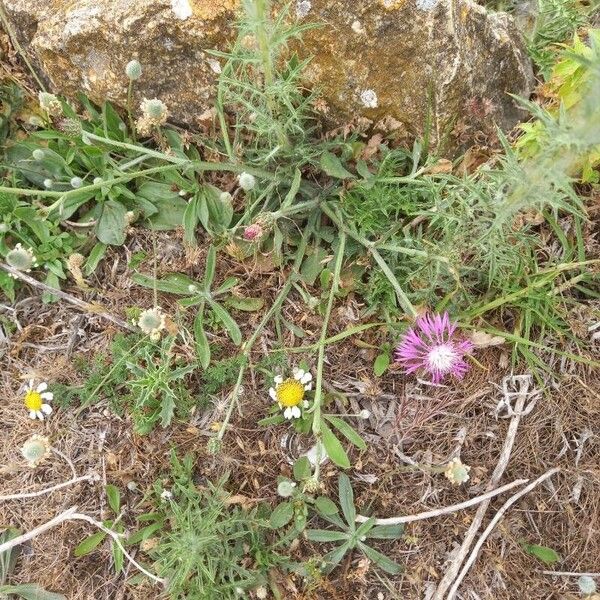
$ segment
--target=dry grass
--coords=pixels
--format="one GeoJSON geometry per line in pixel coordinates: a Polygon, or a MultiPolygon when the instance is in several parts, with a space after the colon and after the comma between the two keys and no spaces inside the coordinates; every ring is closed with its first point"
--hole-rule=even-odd
{"type": "MultiPolygon", "coordinates": [[[[78,314],[63,304],[42,305],[36,294],[25,291],[15,306],[1,308],[2,316],[18,327],[1,351],[3,401],[0,405],[0,495],[34,490],[70,479],[73,468],[77,474],[98,473],[100,484],[80,484],[43,497],[0,503],[0,524],[29,530],[73,505],[97,519],[108,517],[102,481],[116,484],[123,493],[124,525],[133,527],[136,515],[150,509],[141,500],[152,483],[168,474],[168,458],[171,447],[196,453],[198,481],[231,471],[230,488],[248,499],[275,502],[276,476],[290,472],[286,452],[281,443],[286,428],[260,429],[255,422],[264,415],[270,402],[260,373],[246,382],[241,415],[236,416],[220,456],[208,457],[204,449],[211,422],[220,420],[218,397],[214,410],[145,437],[135,436],[127,419],[116,418],[101,401],[76,417],[72,408],[60,408],[44,423],[29,421],[18,390],[28,377],[75,385],[82,383],[72,361],[76,355],[88,357],[106,348],[115,332],[96,316],[78,314]],[[33,432],[47,434],[55,448],[67,456],[72,465],[56,454],[34,471],[24,467],[17,449],[33,432]]],[[[450,388],[422,386],[394,371],[377,380],[372,374],[372,353],[349,339],[328,349],[326,368],[328,385],[347,394],[347,406],[336,400],[340,412],[356,412],[365,407],[373,413],[369,421],[356,423],[370,447],[365,453],[353,451],[351,476],[361,511],[386,516],[409,514],[461,501],[482,492],[497,461],[509,421],[493,414],[501,396],[498,386],[508,371],[500,367],[502,349],[489,349],[477,355],[484,368],[474,367],[460,385],[450,388]],[[459,489],[427,467],[442,465],[458,453],[472,469],[469,483],[459,489]],[[407,464],[407,457],[421,466],[407,464]]],[[[561,466],[561,474],[520,501],[494,531],[461,588],[462,598],[526,599],[565,598],[575,591],[575,580],[542,575],[543,564],[522,551],[519,540],[551,546],[562,556],[561,571],[598,571],[600,550],[600,425],[599,373],[565,364],[554,388],[549,386],[530,415],[523,417],[504,481],[537,476],[553,466],[561,466]]],[[[289,598],[376,599],[421,599],[442,574],[454,548],[460,543],[475,510],[470,510],[409,525],[406,539],[383,547],[390,556],[407,567],[403,576],[387,579],[354,554],[330,578],[309,595],[294,592],[301,582],[283,579],[289,598]]],[[[115,576],[111,570],[108,543],[84,558],[73,558],[72,549],[91,531],[87,524],[69,523],[33,540],[24,551],[15,580],[37,582],[74,600],[145,598],[156,590],[128,585],[126,576],[115,576]]],[[[178,237],[159,234],[155,247],[147,233],[140,231],[133,235],[127,249],[110,255],[98,277],[90,283],[103,291],[91,295],[123,318],[125,306],[147,307],[152,304],[151,292],[132,285],[126,266],[126,255],[141,249],[158,249],[160,272],[179,270],[200,276],[203,264],[202,251],[187,256],[178,237]]],[[[235,274],[243,278],[246,289],[269,298],[280,283],[278,275],[225,260],[220,264],[220,277],[235,274]]],[[[300,301],[286,304],[286,317],[313,332],[319,331],[314,315],[304,314],[300,301]]],[[[335,313],[332,330],[345,328],[353,307],[351,298],[335,313]]],[[[323,472],[324,489],[335,496],[338,471],[329,464],[323,472]]],[[[255,349],[256,361],[274,345],[276,336],[267,330],[255,349]]],[[[301,560],[324,550],[301,541],[293,555],[301,560]]],[[[258,316],[249,314],[242,330],[250,332],[258,316]]],[[[363,341],[377,344],[379,334],[365,331],[363,341]]],[[[488,519],[506,498],[493,500],[488,519]]],[[[173,310],[173,299],[165,301],[165,308],[173,310]]],[[[287,334],[286,345],[299,344],[287,334]]]]}

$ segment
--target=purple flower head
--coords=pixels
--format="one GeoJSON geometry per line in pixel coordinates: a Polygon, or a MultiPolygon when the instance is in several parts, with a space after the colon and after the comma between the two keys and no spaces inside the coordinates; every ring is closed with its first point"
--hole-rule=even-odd
{"type": "Polygon", "coordinates": [[[433,383],[439,383],[449,374],[461,379],[469,368],[468,363],[464,360],[464,356],[473,350],[473,345],[470,341],[459,339],[455,332],[457,324],[450,321],[449,314],[446,312],[442,314],[426,315],[417,318],[415,326],[407,331],[399,346],[394,350],[394,360],[404,366],[407,374],[420,370],[424,370],[430,374],[433,383]]]}
{"type": "Polygon", "coordinates": [[[263,230],[260,224],[256,223],[245,227],[243,234],[243,238],[248,241],[253,241],[259,239],[263,234],[263,230]]]}

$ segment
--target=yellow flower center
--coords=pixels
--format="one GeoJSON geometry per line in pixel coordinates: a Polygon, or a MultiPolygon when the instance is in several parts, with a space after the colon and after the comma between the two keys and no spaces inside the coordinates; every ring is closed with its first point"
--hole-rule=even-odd
{"type": "Polygon", "coordinates": [[[24,402],[27,409],[35,411],[40,411],[43,401],[40,393],[36,391],[28,391],[25,396],[24,402]]]}
{"type": "Polygon", "coordinates": [[[277,385],[275,392],[279,403],[286,407],[292,407],[298,405],[303,400],[305,392],[304,387],[298,380],[290,378],[277,385]]]}

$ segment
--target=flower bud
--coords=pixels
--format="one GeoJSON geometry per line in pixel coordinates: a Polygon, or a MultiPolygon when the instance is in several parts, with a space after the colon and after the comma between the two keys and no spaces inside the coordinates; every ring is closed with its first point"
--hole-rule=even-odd
{"type": "Polygon", "coordinates": [[[370,418],[371,414],[369,410],[365,409],[362,409],[360,413],[360,417],[365,420],[370,418]]]}
{"type": "Polygon", "coordinates": [[[51,189],[53,187],[53,183],[54,183],[52,179],[46,178],[43,183],[45,188],[47,189],[51,189]]]}
{"type": "Polygon", "coordinates": [[[256,223],[245,227],[243,234],[243,238],[248,241],[253,241],[257,240],[261,238],[263,234],[263,230],[260,224],[256,223]]]}
{"type": "Polygon", "coordinates": [[[277,491],[278,495],[284,498],[290,497],[293,493],[296,486],[296,483],[289,480],[285,480],[278,483],[277,491]]]}
{"type": "Polygon", "coordinates": [[[76,119],[70,118],[66,118],[60,120],[58,124],[58,129],[66,135],[74,138],[80,136],[82,133],[83,129],[80,121],[76,119]]]}
{"type": "Polygon", "coordinates": [[[254,176],[248,173],[242,172],[238,178],[240,187],[245,191],[250,191],[254,188],[256,184],[256,180],[254,176]]]}
{"type": "Polygon", "coordinates": [[[43,150],[38,148],[33,151],[32,154],[33,159],[37,161],[41,161],[45,158],[45,154],[43,150]]]}
{"type": "Polygon", "coordinates": [[[132,81],[138,80],[142,75],[142,67],[139,61],[133,60],[127,64],[125,68],[125,72],[128,78],[132,81]]]}
{"type": "Polygon", "coordinates": [[[70,184],[72,188],[77,189],[83,186],[83,181],[84,180],[79,177],[74,177],[70,180],[70,184]]]}
{"type": "Polygon", "coordinates": [[[44,110],[49,114],[53,116],[59,116],[62,112],[62,104],[54,94],[43,92],[39,92],[38,97],[40,107],[44,110]]]}
{"type": "Polygon", "coordinates": [[[93,180],[93,184],[96,185],[101,184],[103,181],[104,180],[100,177],[95,177],[93,180]]]}
{"type": "Polygon", "coordinates": [[[463,464],[459,458],[455,458],[449,462],[444,473],[447,478],[452,484],[459,485],[469,480],[469,475],[470,467],[463,464]]]}

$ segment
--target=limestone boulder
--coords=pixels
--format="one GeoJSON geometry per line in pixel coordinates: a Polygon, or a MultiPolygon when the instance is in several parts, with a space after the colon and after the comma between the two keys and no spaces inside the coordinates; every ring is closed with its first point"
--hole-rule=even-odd
{"type": "MultiPolygon", "coordinates": [[[[358,116],[402,128],[410,135],[421,135],[428,122],[433,139],[440,140],[457,119],[497,124],[507,130],[523,115],[509,94],[528,96],[532,85],[532,70],[520,35],[511,18],[503,13],[492,14],[470,0],[299,0],[293,5],[292,16],[301,21],[318,21],[324,26],[310,30],[294,48],[301,55],[314,57],[306,74],[308,82],[322,89],[325,112],[333,127],[358,116]]],[[[193,126],[199,116],[211,107],[221,64],[208,52],[212,49],[226,50],[235,34],[234,21],[241,0],[0,0],[18,41],[56,93],[73,96],[81,90],[98,103],[107,99],[124,106],[128,84],[123,68],[133,58],[143,64],[143,76],[136,84],[136,99],[158,97],[168,105],[173,120],[193,126]]]]}

